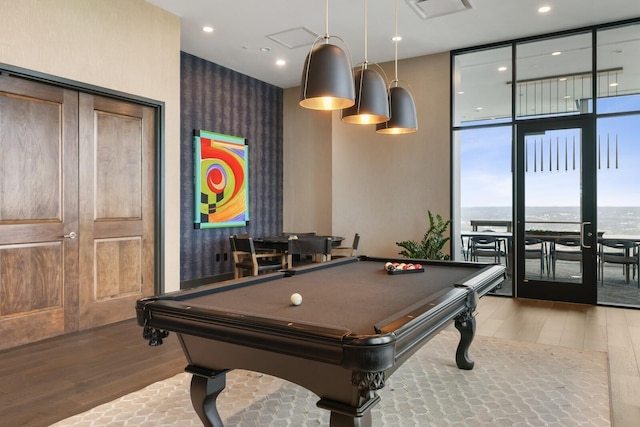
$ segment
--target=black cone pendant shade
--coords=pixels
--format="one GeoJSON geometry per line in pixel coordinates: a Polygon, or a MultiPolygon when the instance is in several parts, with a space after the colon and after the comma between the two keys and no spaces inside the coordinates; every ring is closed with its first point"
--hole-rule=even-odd
{"type": "Polygon", "coordinates": [[[389,93],[389,101],[391,109],[391,117],[389,121],[377,125],[376,132],[382,134],[399,134],[412,133],[417,131],[417,119],[415,105],[412,95],[409,91],[402,87],[395,86],[390,88],[389,93]]]}
{"type": "Polygon", "coordinates": [[[390,119],[388,101],[385,81],[379,73],[373,70],[363,67],[355,74],[355,81],[356,97],[355,104],[351,107],[342,111],[342,121],[354,124],[376,124],[385,122],[390,119]]]}
{"type": "Polygon", "coordinates": [[[327,43],[323,43],[314,47],[306,57],[303,69],[301,83],[301,96],[299,104],[305,108],[317,110],[332,110],[348,108],[354,105],[355,97],[354,84],[351,71],[351,63],[342,49],[335,45],[327,43]]]}

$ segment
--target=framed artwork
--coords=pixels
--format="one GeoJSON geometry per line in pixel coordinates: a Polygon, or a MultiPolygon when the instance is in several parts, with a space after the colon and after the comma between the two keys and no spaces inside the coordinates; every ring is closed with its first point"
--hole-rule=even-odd
{"type": "Polygon", "coordinates": [[[194,130],[194,147],[195,216],[194,221],[194,228],[214,228],[246,226],[249,220],[249,204],[248,147],[244,138],[201,130],[194,130]]]}

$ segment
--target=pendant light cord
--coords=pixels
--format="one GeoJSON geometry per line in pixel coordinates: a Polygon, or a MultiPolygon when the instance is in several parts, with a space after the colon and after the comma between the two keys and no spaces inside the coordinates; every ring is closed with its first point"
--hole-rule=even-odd
{"type": "Polygon", "coordinates": [[[329,0],[326,0],[325,3],[325,40],[327,44],[329,40],[329,0]]]}
{"type": "Polygon", "coordinates": [[[367,68],[368,60],[368,41],[367,20],[367,0],[364,0],[364,66],[365,70],[367,68]]]}
{"type": "Polygon", "coordinates": [[[396,0],[394,1],[395,23],[395,79],[394,81],[397,88],[398,85],[398,5],[398,1],[396,0]]]}

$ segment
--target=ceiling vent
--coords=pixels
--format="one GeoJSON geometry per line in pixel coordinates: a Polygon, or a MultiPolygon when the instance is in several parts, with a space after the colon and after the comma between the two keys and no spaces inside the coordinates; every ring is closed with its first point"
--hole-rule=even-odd
{"type": "Polygon", "coordinates": [[[312,45],[317,38],[318,35],[304,27],[298,27],[265,36],[268,38],[290,49],[294,49],[299,47],[312,45]]]}
{"type": "Polygon", "coordinates": [[[413,9],[415,13],[423,19],[427,19],[449,14],[463,11],[472,8],[470,0],[405,0],[408,5],[413,9]]]}

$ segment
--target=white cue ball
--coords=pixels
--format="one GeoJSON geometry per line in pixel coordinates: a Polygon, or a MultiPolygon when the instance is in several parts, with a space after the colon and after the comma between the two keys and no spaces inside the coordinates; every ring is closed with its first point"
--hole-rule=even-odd
{"type": "Polygon", "coordinates": [[[296,306],[300,305],[302,302],[302,296],[298,293],[293,293],[290,298],[292,304],[296,306]]]}

